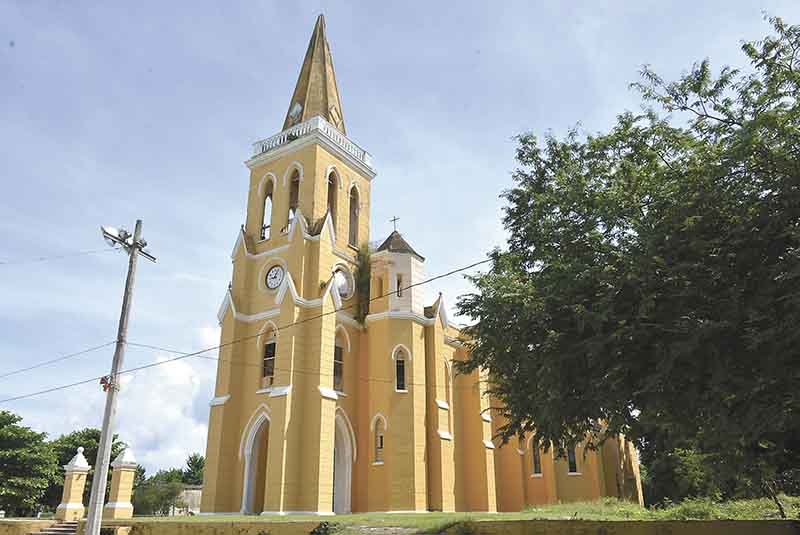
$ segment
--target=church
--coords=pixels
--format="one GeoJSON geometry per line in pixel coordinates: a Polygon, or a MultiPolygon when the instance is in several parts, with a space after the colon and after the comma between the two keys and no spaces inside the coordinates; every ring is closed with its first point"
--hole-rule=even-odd
{"type": "Polygon", "coordinates": [[[637,453],[621,436],[594,451],[577,447],[562,458],[520,439],[504,445],[493,439],[501,417],[493,415],[479,374],[454,374],[453,362],[468,358],[457,327],[448,320],[444,297],[424,303],[425,258],[396,230],[369,253],[371,190],[376,171],[369,153],[348,137],[323,16],[318,16],[281,132],[255,143],[250,157],[246,223],[240,229],[232,253],[232,280],[220,308],[221,342],[214,397],[211,401],[201,512],[208,513],[282,514],[311,513],[463,511],[518,511],[529,505],[617,496],[642,503],[637,453]]]}

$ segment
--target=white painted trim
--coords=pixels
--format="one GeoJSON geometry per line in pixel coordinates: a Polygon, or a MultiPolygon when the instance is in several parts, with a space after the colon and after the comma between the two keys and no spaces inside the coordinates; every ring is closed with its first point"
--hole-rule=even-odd
{"type": "Polygon", "coordinates": [[[410,391],[407,389],[399,389],[395,388],[395,392],[398,393],[407,393],[410,391]]]}
{"type": "Polygon", "coordinates": [[[403,344],[398,344],[392,349],[391,354],[391,356],[392,360],[396,360],[395,356],[398,350],[401,349],[407,354],[408,361],[412,361],[412,354],[408,347],[403,344]]]}
{"type": "Polygon", "coordinates": [[[447,410],[449,410],[449,405],[446,401],[437,399],[435,401],[437,406],[440,408],[447,410]]]}
{"type": "Polygon", "coordinates": [[[342,310],[336,312],[336,319],[341,323],[355,329],[363,331],[364,327],[354,318],[342,310]]]}
{"type": "Polygon", "coordinates": [[[277,316],[280,314],[280,308],[273,308],[254,314],[244,314],[237,311],[231,292],[228,289],[218,311],[217,317],[220,325],[223,323],[225,315],[228,309],[232,310],[235,320],[249,323],[277,316]]]}
{"type": "Polygon", "coordinates": [[[225,395],[215,397],[210,400],[209,405],[212,407],[224,405],[230,398],[231,397],[230,393],[225,395]]]}
{"type": "Polygon", "coordinates": [[[335,330],[335,334],[337,333],[341,330],[344,334],[344,340],[345,338],[347,344],[346,346],[346,350],[348,354],[351,352],[351,342],[350,337],[347,331],[344,327],[344,326],[340,324],[336,326],[335,330]]]}
{"type": "Polygon", "coordinates": [[[374,461],[370,464],[372,464],[372,466],[382,466],[386,463],[383,461],[374,461]]]}
{"type": "Polygon", "coordinates": [[[271,398],[275,397],[279,397],[286,396],[291,392],[292,385],[287,385],[285,386],[279,386],[277,387],[273,386],[270,395],[271,398]]]}
{"type": "Polygon", "coordinates": [[[492,419],[490,415],[484,412],[481,413],[481,418],[484,422],[491,423],[492,421],[492,419]]]}
{"type": "MultiPolygon", "coordinates": [[[[347,426],[351,441],[352,448],[353,452],[353,462],[355,463],[357,456],[357,443],[354,430],[350,420],[345,411],[342,407],[337,407],[335,413],[336,415],[341,417],[344,421],[347,426]]],[[[339,393],[341,395],[345,395],[343,394],[339,393]]]]}
{"type": "Polygon", "coordinates": [[[495,446],[491,441],[487,440],[483,440],[483,442],[484,446],[488,449],[495,449],[495,446]]]}
{"type": "Polygon", "coordinates": [[[62,503],[57,506],[57,510],[72,510],[83,509],[84,507],[85,506],[81,503],[75,502],[72,502],[68,503],[62,503]]]}
{"type": "MultiPolygon", "coordinates": [[[[338,514],[346,514],[351,512],[352,506],[351,502],[352,488],[352,467],[355,462],[355,456],[354,451],[356,440],[352,432],[352,428],[344,410],[338,407],[335,413],[334,449],[337,449],[336,442],[337,435],[340,440],[339,445],[342,449],[338,456],[338,468],[334,469],[335,475],[334,487],[337,483],[336,478],[342,478],[337,482],[341,485],[339,494],[334,490],[335,497],[338,496],[340,501],[338,511],[334,500],[333,507],[334,511],[338,514]]],[[[336,458],[334,462],[336,465],[336,458]]]]}
{"type": "Polygon", "coordinates": [[[534,478],[542,478],[543,476],[543,474],[541,473],[533,473],[529,475],[531,476],[529,477],[534,478]]]}
{"type": "Polygon", "coordinates": [[[567,472],[567,475],[570,476],[579,476],[583,475],[582,472],[567,472]]]}
{"type": "Polygon", "coordinates": [[[322,146],[349,165],[352,168],[360,172],[366,179],[371,181],[376,175],[375,169],[356,158],[323,135],[317,129],[291,142],[282,145],[266,152],[257,155],[244,162],[247,167],[251,169],[268,163],[282,157],[288,153],[296,151],[315,142],[322,146]]]}
{"type": "Polygon", "coordinates": [[[453,440],[453,437],[451,433],[447,431],[437,430],[439,437],[445,440],[453,440]]]}
{"type": "Polygon", "coordinates": [[[109,509],[113,508],[120,509],[133,509],[133,507],[132,503],[128,502],[109,502],[105,504],[104,508],[109,509]]]}
{"type": "Polygon", "coordinates": [[[261,178],[258,186],[257,191],[259,198],[263,198],[264,192],[264,188],[268,178],[271,177],[273,184],[273,196],[278,186],[277,176],[271,172],[266,172],[261,178]]]}
{"type": "Polygon", "coordinates": [[[240,440],[239,459],[243,457],[245,453],[245,443],[251,433],[253,428],[262,424],[264,420],[270,421],[271,410],[268,405],[262,402],[255,409],[244,428],[244,431],[240,440]]]}
{"type": "Polygon", "coordinates": [[[273,339],[277,343],[279,334],[279,330],[276,324],[270,320],[267,320],[259,331],[258,335],[256,339],[256,346],[260,349],[262,345],[262,337],[268,330],[272,330],[272,336],[264,340],[264,344],[273,339]]]}
{"type": "Polygon", "coordinates": [[[290,163],[287,167],[283,175],[282,182],[285,189],[287,185],[287,180],[292,172],[297,169],[299,173],[299,182],[302,183],[304,178],[304,170],[303,166],[299,161],[295,160],[290,163]]]}
{"type": "Polygon", "coordinates": [[[428,318],[422,315],[413,312],[399,311],[387,311],[379,313],[366,315],[365,322],[368,323],[384,319],[400,319],[411,320],[425,326],[431,326],[436,322],[435,318],[428,318]]]}
{"type": "Polygon", "coordinates": [[[251,417],[240,440],[240,445],[239,458],[244,457],[243,478],[243,485],[241,507],[241,512],[244,513],[248,512],[251,500],[253,499],[252,493],[256,475],[252,473],[253,451],[256,439],[262,428],[265,423],[269,425],[271,421],[270,416],[270,408],[261,402],[251,417]]]}
{"type": "Polygon", "coordinates": [[[336,400],[339,398],[338,393],[333,389],[320,385],[318,387],[319,392],[322,396],[329,399],[336,400]]]}
{"type": "Polygon", "coordinates": [[[269,386],[256,390],[256,392],[255,392],[257,395],[262,394],[270,394],[272,390],[272,386],[269,386]]]}
{"type": "Polygon", "coordinates": [[[444,339],[445,344],[455,348],[460,348],[464,347],[464,343],[457,339],[446,335],[445,334],[444,339]]]}
{"type": "Polygon", "coordinates": [[[375,425],[378,419],[383,420],[383,429],[384,431],[388,430],[388,420],[381,412],[377,412],[373,417],[370,424],[370,431],[374,433],[375,431],[375,425]]]}

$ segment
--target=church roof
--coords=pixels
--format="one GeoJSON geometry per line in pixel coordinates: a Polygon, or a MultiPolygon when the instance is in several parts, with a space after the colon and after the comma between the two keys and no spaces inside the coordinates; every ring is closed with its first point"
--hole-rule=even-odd
{"type": "Polygon", "coordinates": [[[284,123],[283,130],[318,115],[322,117],[343,133],[346,134],[339,93],[336,81],[330,48],[326,36],[324,15],[319,15],[316,22],[300,72],[284,123]]]}
{"type": "Polygon", "coordinates": [[[406,253],[411,254],[417,257],[422,261],[426,260],[412,248],[406,241],[399,232],[398,233],[395,229],[377,249],[377,251],[387,251],[395,253],[406,253]]]}

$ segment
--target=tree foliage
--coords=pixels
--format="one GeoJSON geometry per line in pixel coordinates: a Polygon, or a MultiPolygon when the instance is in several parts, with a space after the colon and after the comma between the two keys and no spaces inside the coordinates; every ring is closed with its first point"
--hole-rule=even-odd
{"type": "Polygon", "coordinates": [[[204,456],[198,453],[193,453],[188,456],[182,478],[183,483],[190,485],[203,485],[203,476],[205,461],[204,456]]]}
{"type": "Polygon", "coordinates": [[[698,454],[715,454],[718,466],[740,471],[757,485],[767,484],[800,458],[800,297],[800,28],[772,18],[773,35],[741,46],[751,66],[749,73],[726,67],[714,74],[708,60],[699,63],[676,82],[666,82],[647,67],[636,87],[646,103],[642,113],[621,113],[611,131],[583,137],[575,129],[561,140],[550,134],[541,141],[532,134],[520,135],[514,187],[507,191],[504,223],[510,235],[507,249],[493,251],[491,271],[471,278],[477,290],[459,300],[460,312],[476,320],[467,331],[472,355],[461,370],[488,369],[493,397],[500,401],[509,423],[500,430],[504,439],[527,432],[560,449],[585,438],[594,446],[610,433],[625,433],[641,445],[669,453],[691,441],[698,454]]]}
{"type": "Polygon", "coordinates": [[[160,470],[154,475],[139,483],[134,491],[132,501],[136,515],[157,515],[162,516],[170,514],[173,507],[177,508],[183,505],[179,497],[184,487],[183,479],[184,473],[179,467],[167,470],[160,470]]]}
{"type": "Polygon", "coordinates": [[[0,507],[8,516],[30,514],[38,508],[38,503],[55,471],[55,457],[50,446],[45,440],[46,434],[34,432],[30,428],[20,425],[21,417],[7,411],[0,411],[0,507]]]}

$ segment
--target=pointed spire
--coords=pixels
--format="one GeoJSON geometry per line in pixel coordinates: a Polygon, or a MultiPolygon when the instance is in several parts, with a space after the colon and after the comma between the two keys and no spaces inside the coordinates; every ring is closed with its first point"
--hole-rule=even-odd
{"type": "Polygon", "coordinates": [[[283,130],[318,115],[324,118],[342,132],[346,134],[340,99],[329,45],[326,37],[324,16],[320,14],[317,19],[309,44],[284,124],[283,130]]]}

